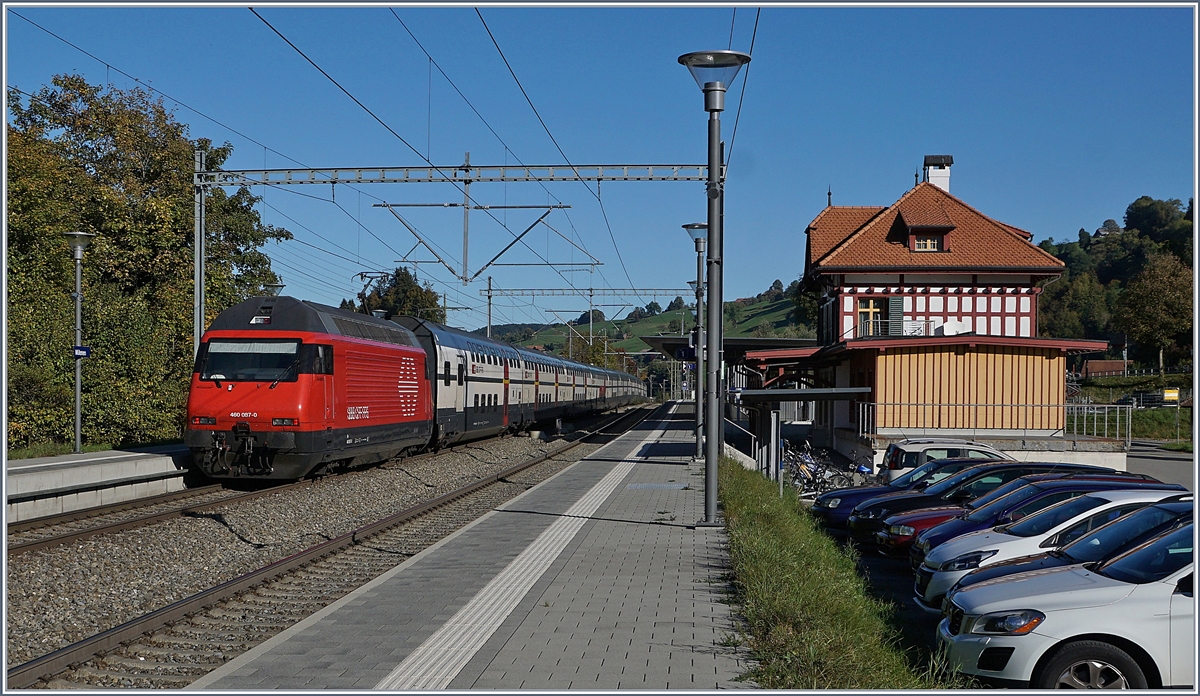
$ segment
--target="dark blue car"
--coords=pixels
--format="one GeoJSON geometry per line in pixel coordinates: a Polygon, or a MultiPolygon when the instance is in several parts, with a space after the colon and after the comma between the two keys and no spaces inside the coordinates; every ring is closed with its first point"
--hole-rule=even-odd
{"type": "Polygon", "coordinates": [[[1012,559],[974,570],[959,580],[946,596],[950,597],[958,590],[979,583],[1021,573],[1046,570],[1062,566],[1103,561],[1116,556],[1164,533],[1192,522],[1194,510],[1194,497],[1190,492],[1148,505],[1121,517],[1068,544],[1042,554],[1012,559]]]}
{"type": "Polygon", "coordinates": [[[920,490],[968,467],[985,462],[1003,460],[982,460],[978,458],[956,458],[930,461],[910,471],[882,486],[842,488],[824,493],[815,499],[811,512],[827,527],[844,529],[848,518],[856,505],[868,499],[889,493],[911,490],[920,490]]]}
{"type": "Polygon", "coordinates": [[[965,534],[1011,523],[1057,503],[1094,491],[1130,489],[1175,490],[1186,492],[1186,488],[1177,484],[1164,483],[1145,475],[1114,473],[1109,475],[1077,474],[1049,480],[1033,481],[986,505],[922,531],[917,536],[910,550],[910,559],[914,570],[920,568],[928,552],[945,542],[965,534]]]}

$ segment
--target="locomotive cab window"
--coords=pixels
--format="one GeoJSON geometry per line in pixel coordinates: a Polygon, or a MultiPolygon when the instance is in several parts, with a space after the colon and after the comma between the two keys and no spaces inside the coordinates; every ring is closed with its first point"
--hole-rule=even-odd
{"type": "Polygon", "coordinates": [[[270,381],[295,382],[301,369],[300,340],[264,340],[212,339],[206,344],[207,348],[200,375],[201,380],[254,381],[270,381]]]}
{"type": "Polygon", "coordinates": [[[319,344],[314,346],[313,373],[318,374],[330,375],[334,374],[333,345],[327,345],[319,344]]]}

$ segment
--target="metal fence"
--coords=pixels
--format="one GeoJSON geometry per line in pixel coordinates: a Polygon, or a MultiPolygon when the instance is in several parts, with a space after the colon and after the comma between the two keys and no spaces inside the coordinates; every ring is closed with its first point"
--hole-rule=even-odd
{"type": "Polygon", "coordinates": [[[885,319],[876,319],[872,320],[860,319],[857,323],[840,335],[839,340],[886,336],[930,336],[935,335],[937,326],[932,320],[885,319]]]}
{"type": "Polygon", "coordinates": [[[978,436],[1058,436],[1072,438],[1092,438],[1124,441],[1127,449],[1131,439],[1131,421],[1133,406],[1126,404],[960,404],[930,403],[877,403],[866,402],[857,404],[857,419],[858,435],[866,437],[882,434],[923,435],[952,434],[978,436]]]}

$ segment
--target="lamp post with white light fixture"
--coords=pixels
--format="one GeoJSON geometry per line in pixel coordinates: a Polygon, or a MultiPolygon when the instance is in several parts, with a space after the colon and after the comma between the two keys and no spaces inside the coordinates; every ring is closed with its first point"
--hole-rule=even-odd
{"type": "Polygon", "coordinates": [[[717,467],[719,459],[720,428],[723,422],[718,395],[722,360],[723,258],[723,145],[720,138],[720,112],[724,110],[724,100],[727,89],[743,66],[752,60],[748,54],[734,51],[720,50],[683,54],[677,61],[687,67],[704,94],[705,110],[709,113],[708,130],[707,224],[708,242],[708,331],[706,344],[708,349],[704,427],[706,439],[705,464],[705,517],[697,526],[719,526],[717,519],[717,467]]]}
{"type": "Polygon", "coordinates": [[[81,453],[81,361],[90,351],[82,345],[82,305],[81,270],[84,251],[95,234],[77,231],[64,233],[68,240],[71,249],[75,267],[75,289],[72,295],[75,302],[75,338],[73,350],[75,366],[75,403],[74,426],[74,453],[81,453]]]}

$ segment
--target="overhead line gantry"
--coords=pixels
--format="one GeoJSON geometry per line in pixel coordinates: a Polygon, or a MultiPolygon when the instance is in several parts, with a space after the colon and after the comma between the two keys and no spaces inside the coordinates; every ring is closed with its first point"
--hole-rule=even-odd
{"type": "MultiPolygon", "coordinates": [[[[204,151],[196,150],[194,161],[195,218],[194,237],[194,353],[198,352],[204,325],[204,246],[205,191],[211,187],[234,186],[283,186],[325,184],[418,183],[451,183],[464,189],[464,204],[434,204],[430,206],[456,207],[460,205],[464,208],[464,247],[462,279],[465,285],[474,278],[467,273],[468,214],[471,208],[486,210],[506,207],[473,205],[468,191],[471,183],[608,181],[704,182],[708,180],[708,166],[692,164],[512,165],[489,166],[470,165],[469,152],[463,164],[446,166],[309,168],[223,170],[206,170],[204,151]]],[[[582,296],[582,290],[562,292],[582,296]]],[[[602,292],[590,291],[589,297],[602,292]]]]}

